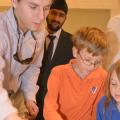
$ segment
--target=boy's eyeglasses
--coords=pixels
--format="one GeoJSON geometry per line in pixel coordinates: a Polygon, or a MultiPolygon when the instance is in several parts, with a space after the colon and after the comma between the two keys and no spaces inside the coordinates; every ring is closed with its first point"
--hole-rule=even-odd
{"type": "Polygon", "coordinates": [[[87,66],[92,66],[93,65],[95,67],[99,66],[99,64],[100,66],[102,62],[100,61],[102,60],[95,60],[94,62],[92,61],[88,58],[83,57],[81,54],[81,52],[79,52],[80,57],[84,64],[89,65],[87,66]]]}

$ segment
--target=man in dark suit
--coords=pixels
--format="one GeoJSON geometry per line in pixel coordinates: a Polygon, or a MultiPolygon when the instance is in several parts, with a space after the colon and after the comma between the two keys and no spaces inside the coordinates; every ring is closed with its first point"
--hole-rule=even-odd
{"type": "Polygon", "coordinates": [[[68,63],[71,58],[73,57],[72,52],[72,45],[71,34],[63,30],[62,27],[66,19],[68,10],[68,7],[65,0],[55,0],[55,1],[52,5],[50,9],[50,11],[46,20],[47,22],[46,35],[45,50],[42,67],[41,68],[41,72],[39,76],[38,82],[39,88],[40,86],[38,93],[36,97],[37,98],[37,102],[39,109],[39,113],[37,118],[35,119],[38,120],[43,120],[43,114],[44,98],[46,94],[47,90],[47,81],[50,74],[52,68],[55,66],[68,63]],[[49,48],[52,41],[53,47],[52,49],[49,48]],[[49,40],[52,38],[50,37],[51,35],[53,40],[49,40]],[[50,54],[52,55],[47,55],[50,54]],[[50,52],[52,53],[49,53],[50,52]]]}

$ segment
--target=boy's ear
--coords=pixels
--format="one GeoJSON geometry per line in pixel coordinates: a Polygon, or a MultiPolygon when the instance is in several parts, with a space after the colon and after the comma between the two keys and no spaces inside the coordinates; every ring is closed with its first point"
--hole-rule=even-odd
{"type": "Polygon", "coordinates": [[[15,0],[11,0],[12,4],[12,5],[15,9],[18,1],[16,0],[15,0]]]}
{"type": "Polygon", "coordinates": [[[78,53],[78,49],[77,48],[73,46],[72,50],[73,52],[73,57],[75,57],[76,58],[78,53]]]}

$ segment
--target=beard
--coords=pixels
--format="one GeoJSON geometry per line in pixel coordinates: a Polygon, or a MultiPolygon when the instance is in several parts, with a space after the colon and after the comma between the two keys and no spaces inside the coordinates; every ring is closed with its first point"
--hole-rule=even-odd
{"type": "Polygon", "coordinates": [[[65,22],[60,23],[59,21],[52,20],[50,21],[47,17],[46,22],[47,20],[47,26],[51,31],[56,32],[61,28],[64,23],[65,22]]]}

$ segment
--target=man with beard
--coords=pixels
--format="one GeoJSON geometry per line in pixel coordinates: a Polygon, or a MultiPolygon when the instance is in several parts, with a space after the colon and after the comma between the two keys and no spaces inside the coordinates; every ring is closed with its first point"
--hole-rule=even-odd
{"type": "Polygon", "coordinates": [[[68,63],[71,58],[73,57],[72,52],[72,45],[71,34],[67,32],[65,32],[62,28],[63,25],[65,21],[67,16],[68,8],[67,4],[65,0],[55,0],[55,1],[52,5],[50,9],[49,13],[46,20],[47,21],[46,36],[45,50],[42,67],[41,68],[41,72],[38,80],[38,84],[40,88],[37,94],[37,101],[39,109],[39,113],[38,116],[36,120],[42,120],[44,119],[43,116],[44,96],[45,97],[47,90],[47,81],[52,68],[55,66],[68,63]],[[53,43],[53,47],[51,50],[50,48],[52,42],[53,43]],[[55,40],[50,40],[52,38],[55,40]]]}

